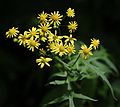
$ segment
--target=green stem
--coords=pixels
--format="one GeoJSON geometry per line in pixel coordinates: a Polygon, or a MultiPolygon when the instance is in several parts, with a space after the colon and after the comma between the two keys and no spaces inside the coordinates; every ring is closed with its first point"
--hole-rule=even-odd
{"type": "Polygon", "coordinates": [[[62,65],[70,71],[71,71],[71,68],[67,65],[69,64],[67,64],[60,59],[60,58],[56,56],[55,59],[59,61],[62,65]]]}
{"type": "Polygon", "coordinates": [[[68,88],[67,86],[68,91],[71,91],[72,89],[70,82],[68,78],[68,75],[67,78],[68,88]]]}
{"type": "Polygon", "coordinates": [[[80,57],[80,55],[79,53],[75,61],[72,66],[74,66],[80,57]]]}
{"type": "Polygon", "coordinates": [[[74,103],[73,98],[72,96],[69,96],[69,107],[75,107],[74,103]]]}

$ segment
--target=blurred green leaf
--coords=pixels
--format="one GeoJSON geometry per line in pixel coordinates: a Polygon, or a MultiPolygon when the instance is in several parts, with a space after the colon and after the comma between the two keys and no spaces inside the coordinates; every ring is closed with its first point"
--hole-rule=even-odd
{"type": "Polygon", "coordinates": [[[66,71],[62,71],[64,72],[57,72],[52,74],[51,77],[51,78],[56,76],[61,77],[66,77],[67,75],[66,71]]]}
{"type": "Polygon", "coordinates": [[[66,83],[66,81],[64,80],[56,80],[48,83],[50,84],[57,85],[61,85],[66,83]]]}
{"type": "Polygon", "coordinates": [[[52,104],[59,103],[64,101],[68,99],[68,96],[64,95],[62,96],[57,98],[53,100],[48,103],[43,105],[44,106],[46,106],[52,104]]]}
{"type": "Polygon", "coordinates": [[[96,101],[98,101],[94,99],[89,97],[82,94],[78,94],[73,92],[72,94],[73,98],[77,98],[87,100],[96,101]]]}
{"type": "Polygon", "coordinates": [[[107,57],[103,59],[106,63],[107,65],[108,63],[108,66],[112,69],[117,73],[118,73],[118,71],[116,67],[113,63],[114,62],[111,62],[107,57]]]}
{"type": "Polygon", "coordinates": [[[114,94],[113,89],[111,85],[106,77],[103,72],[100,71],[102,70],[92,65],[88,64],[87,65],[92,69],[94,70],[92,71],[95,71],[97,75],[101,77],[103,81],[105,81],[109,88],[110,88],[112,95],[115,100],[117,100],[114,94]]]}

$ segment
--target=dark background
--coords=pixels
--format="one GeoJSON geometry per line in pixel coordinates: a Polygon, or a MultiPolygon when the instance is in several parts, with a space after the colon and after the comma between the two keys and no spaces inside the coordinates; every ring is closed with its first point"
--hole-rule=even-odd
{"type": "MultiPolygon", "coordinates": [[[[79,28],[76,33],[76,38],[85,42],[86,43],[90,40],[88,39],[95,37],[100,39],[101,43],[113,57],[119,72],[120,66],[119,68],[120,60],[120,47],[119,49],[120,43],[120,0],[22,0],[0,0],[0,107],[38,107],[45,94],[49,91],[45,86],[51,70],[47,69],[40,70],[35,62],[36,58],[37,58],[35,54],[19,45],[15,43],[10,39],[5,39],[5,32],[10,28],[14,26],[19,28],[22,31],[27,30],[35,25],[35,19],[43,10],[47,12],[60,11],[61,14],[65,14],[67,8],[71,7],[75,9],[76,15],[76,19],[79,24],[79,28]]],[[[119,76],[114,75],[110,82],[118,81],[118,85],[120,85],[119,76]]],[[[105,106],[103,102],[103,107],[108,107],[108,102],[105,106]]],[[[96,102],[96,107],[99,107],[99,101],[97,106],[96,102]]]]}

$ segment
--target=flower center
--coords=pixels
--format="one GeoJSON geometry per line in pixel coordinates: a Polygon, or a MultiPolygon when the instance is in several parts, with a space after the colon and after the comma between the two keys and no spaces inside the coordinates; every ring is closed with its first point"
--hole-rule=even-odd
{"type": "Polygon", "coordinates": [[[43,26],[42,29],[43,32],[45,32],[49,29],[48,28],[47,26],[43,26]]]}
{"type": "Polygon", "coordinates": [[[26,37],[24,37],[20,38],[24,41],[26,40],[26,37]]]}
{"type": "Polygon", "coordinates": [[[32,31],[29,33],[33,36],[37,35],[36,34],[36,31],[32,31]]]}
{"type": "Polygon", "coordinates": [[[59,20],[59,18],[57,14],[53,15],[52,14],[51,19],[53,19],[55,21],[59,20]]]}
{"type": "Polygon", "coordinates": [[[55,35],[53,37],[54,42],[55,41],[59,38],[55,35]]]}
{"type": "Polygon", "coordinates": [[[74,39],[71,37],[69,37],[69,41],[72,41],[74,39]]]}
{"type": "Polygon", "coordinates": [[[65,50],[64,46],[62,44],[59,48],[60,53],[61,52],[64,52],[65,50]]]}
{"type": "Polygon", "coordinates": [[[76,27],[76,25],[75,24],[71,24],[71,29],[75,29],[76,27]]]}
{"type": "Polygon", "coordinates": [[[70,47],[67,48],[68,53],[72,53],[73,49],[70,47]]]}
{"type": "Polygon", "coordinates": [[[90,49],[89,48],[85,48],[84,50],[83,48],[83,52],[86,56],[90,51],[90,49]]]}
{"type": "Polygon", "coordinates": [[[32,40],[30,43],[31,46],[36,46],[36,44],[35,40],[32,40]]]}
{"type": "Polygon", "coordinates": [[[10,34],[15,34],[16,33],[16,29],[10,29],[10,34]]]}
{"type": "Polygon", "coordinates": [[[92,43],[96,46],[98,46],[99,42],[95,41],[92,43]]]}
{"type": "Polygon", "coordinates": [[[68,13],[69,15],[73,15],[73,11],[71,10],[69,10],[68,13]]]}
{"type": "Polygon", "coordinates": [[[43,21],[47,18],[46,17],[45,15],[41,15],[40,18],[41,21],[43,21]]]}

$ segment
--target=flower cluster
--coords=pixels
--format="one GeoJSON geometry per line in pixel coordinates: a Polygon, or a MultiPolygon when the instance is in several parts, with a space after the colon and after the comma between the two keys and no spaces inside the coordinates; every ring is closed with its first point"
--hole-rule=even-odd
{"type": "MultiPolygon", "coordinates": [[[[34,27],[31,28],[27,30],[29,31],[24,31],[22,35],[18,29],[18,28],[13,27],[6,32],[7,39],[8,38],[13,38],[20,44],[18,45],[22,45],[27,48],[33,52],[36,50],[39,50],[40,55],[40,59],[36,59],[36,63],[41,66],[39,67],[43,69],[44,65],[50,66],[48,61],[52,61],[54,55],[55,57],[56,55],[62,57],[66,55],[69,56],[72,54],[81,54],[86,60],[90,55],[94,55],[92,53],[92,49],[97,49],[100,43],[100,41],[99,40],[94,38],[92,39],[91,40],[91,44],[88,48],[85,44],[81,46],[81,48],[78,52],[75,48],[75,41],[77,41],[77,39],[73,37],[73,33],[77,30],[78,26],[77,22],[72,20],[72,21],[70,20],[66,26],[67,30],[68,28],[68,33],[66,34],[61,33],[62,25],[61,23],[64,18],[63,15],[60,14],[59,11],[56,11],[52,12],[49,14],[43,11],[42,13],[38,14],[38,18],[37,16],[39,23],[37,27],[32,26],[34,27]]],[[[74,18],[75,14],[74,9],[69,8],[66,13],[66,16],[70,18],[74,18]]]]}

